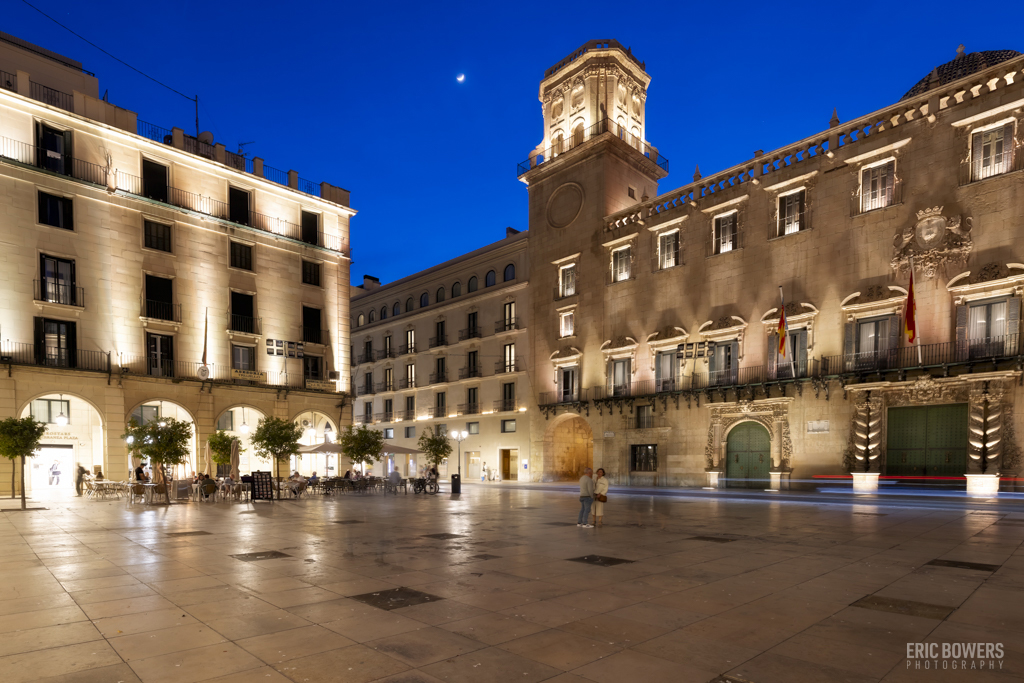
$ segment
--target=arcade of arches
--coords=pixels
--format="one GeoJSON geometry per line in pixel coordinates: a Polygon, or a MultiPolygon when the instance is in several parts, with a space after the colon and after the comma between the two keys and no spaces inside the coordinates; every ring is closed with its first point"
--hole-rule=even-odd
{"type": "Polygon", "coordinates": [[[584,418],[574,415],[563,415],[547,428],[544,440],[545,480],[562,480],[577,481],[587,467],[594,467],[594,439],[592,429],[584,418]]]}

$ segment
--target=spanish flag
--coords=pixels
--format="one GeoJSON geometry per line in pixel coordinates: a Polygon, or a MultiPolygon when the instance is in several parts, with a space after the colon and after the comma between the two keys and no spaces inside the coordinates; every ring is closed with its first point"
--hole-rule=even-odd
{"type": "Polygon", "coordinates": [[[906,339],[908,344],[914,344],[917,338],[916,311],[916,303],[914,291],[913,268],[911,263],[910,279],[904,313],[904,330],[906,339]]]}
{"type": "Polygon", "coordinates": [[[777,334],[779,339],[778,353],[779,357],[785,357],[788,337],[788,323],[786,317],[784,298],[781,286],[780,287],[780,297],[782,302],[777,334]]]}

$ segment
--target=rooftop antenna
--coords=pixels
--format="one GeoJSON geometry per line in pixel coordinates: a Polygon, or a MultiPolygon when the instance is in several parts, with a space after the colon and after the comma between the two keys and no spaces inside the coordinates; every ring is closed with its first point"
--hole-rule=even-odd
{"type": "Polygon", "coordinates": [[[247,145],[255,144],[255,141],[251,141],[247,142],[238,142],[238,150],[237,154],[244,156],[247,156],[247,153],[244,148],[247,145]]]}

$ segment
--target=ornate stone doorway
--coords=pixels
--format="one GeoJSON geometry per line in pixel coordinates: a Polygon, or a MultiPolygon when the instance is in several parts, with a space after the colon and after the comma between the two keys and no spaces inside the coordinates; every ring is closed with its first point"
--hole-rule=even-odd
{"type": "Polygon", "coordinates": [[[967,472],[968,448],[968,404],[956,404],[891,408],[888,412],[888,425],[886,475],[906,477],[912,481],[919,477],[962,477],[967,472]]]}
{"type": "Polygon", "coordinates": [[[766,428],[756,422],[749,421],[739,423],[729,431],[727,438],[726,468],[726,486],[732,488],[754,488],[765,489],[770,486],[771,444],[770,436],[766,428]]]}
{"type": "Polygon", "coordinates": [[[545,479],[551,481],[576,481],[587,467],[593,467],[593,455],[594,445],[593,432],[585,419],[576,415],[567,414],[560,416],[548,427],[544,442],[544,455],[547,468],[545,479]]]}

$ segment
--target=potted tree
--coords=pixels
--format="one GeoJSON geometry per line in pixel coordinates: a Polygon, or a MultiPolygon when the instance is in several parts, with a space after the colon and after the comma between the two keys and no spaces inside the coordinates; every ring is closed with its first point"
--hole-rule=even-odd
{"type": "Polygon", "coordinates": [[[385,443],[383,432],[371,429],[363,425],[356,427],[349,425],[339,437],[338,443],[342,453],[354,464],[360,464],[364,466],[380,461],[385,443]]]}
{"type": "MultiPolygon", "coordinates": [[[[303,432],[302,427],[288,420],[274,417],[266,417],[259,420],[257,427],[250,437],[250,443],[257,457],[264,459],[272,459],[275,465],[276,476],[280,481],[279,466],[281,461],[286,461],[293,455],[299,455],[300,440],[303,432]]],[[[277,488],[277,499],[280,500],[280,484],[277,488]]]]}
{"type": "Polygon", "coordinates": [[[448,438],[447,433],[427,427],[422,433],[418,441],[419,449],[424,452],[428,464],[435,467],[439,466],[452,452],[452,447],[448,438]]]}
{"type": "Polygon", "coordinates": [[[165,417],[157,421],[153,421],[140,428],[142,438],[139,450],[142,456],[147,457],[157,469],[161,482],[166,488],[168,502],[170,499],[170,486],[165,467],[182,465],[187,462],[189,454],[189,442],[192,436],[192,423],[165,417]]]}
{"type": "Polygon", "coordinates": [[[26,458],[33,456],[40,445],[40,441],[46,429],[46,424],[35,420],[30,416],[23,418],[8,418],[0,421],[0,455],[10,460],[12,464],[12,498],[14,498],[15,484],[15,460],[20,458],[21,470],[21,509],[26,510],[25,480],[24,473],[26,458]]]}
{"type": "Polygon", "coordinates": [[[208,444],[210,448],[210,453],[212,461],[219,465],[229,465],[231,461],[231,448],[234,438],[221,429],[208,436],[208,444]]]}

